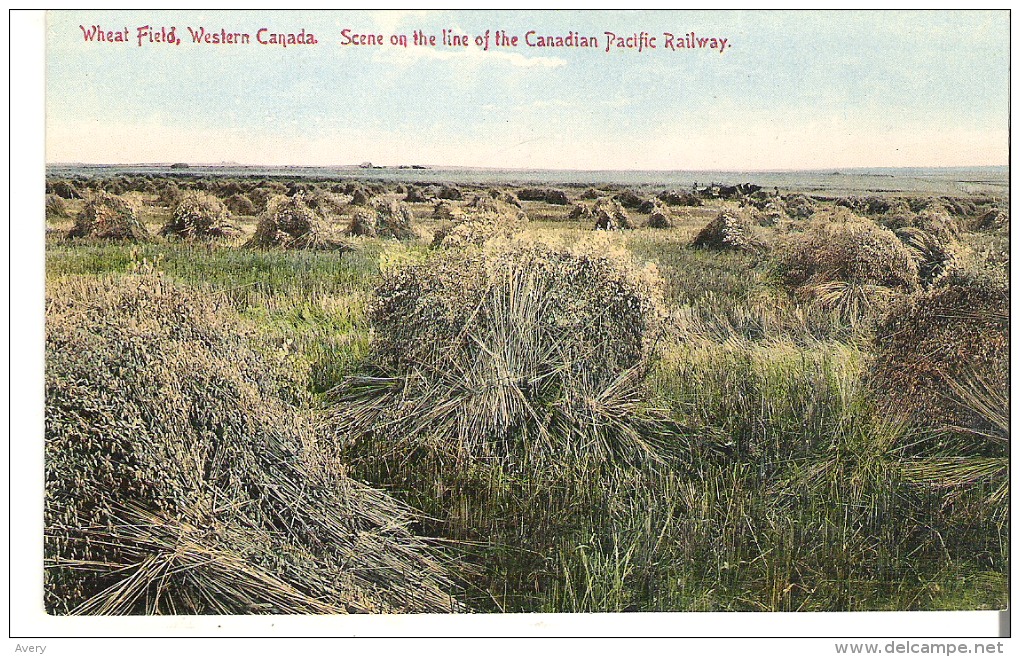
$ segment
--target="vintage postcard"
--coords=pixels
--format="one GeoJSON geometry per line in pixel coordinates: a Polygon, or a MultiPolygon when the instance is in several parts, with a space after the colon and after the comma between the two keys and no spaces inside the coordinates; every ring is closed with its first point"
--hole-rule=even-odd
{"type": "Polygon", "coordinates": [[[31,201],[45,227],[45,394],[41,428],[41,560],[22,563],[40,604],[25,611],[55,634],[118,634],[115,616],[136,617],[126,634],[264,634],[268,615],[300,634],[544,634],[992,636],[1009,601],[1009,11],[346,11],[70,10],[45,13],[45,185],[31,201]],[[816,612],[905,612],[863,617],[856,627],[816,612]],[[358,625],[349,614],[380,616],[390,625],[358,625]]]}

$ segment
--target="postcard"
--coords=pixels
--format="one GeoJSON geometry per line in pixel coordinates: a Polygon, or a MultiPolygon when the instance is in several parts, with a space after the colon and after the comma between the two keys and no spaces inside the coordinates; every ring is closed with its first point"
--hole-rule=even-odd
{"type": "Polygon", "coordinates": [[[46,281],[40,297],[41,417],[23,436],[36,450],[41,509],[17,511],[29,525],[17,585],[25,593],[24,636],[756,636],[973,637],[968,652],[998,636],[1009,600],[1009,174],[1009,11],[984,11],[433,11],[59,10],[34,19],[44,44],[45,186],[32,196],[46,281]]]}

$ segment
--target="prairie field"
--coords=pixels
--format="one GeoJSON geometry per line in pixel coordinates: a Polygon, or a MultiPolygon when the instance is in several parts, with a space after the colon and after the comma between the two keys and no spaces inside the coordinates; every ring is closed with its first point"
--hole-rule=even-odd
{"type": "Polygon", "coordinates": [[[46,606],[53,614],[814,611],[1002,609],[1008,601],[1009,309],[1009,205],[1004,193],[841,192],[711,185],[681,189],[644,185],[405,184],[361,178],[199,175],[184,173],[48,177],[46,203],[46,606]]]}

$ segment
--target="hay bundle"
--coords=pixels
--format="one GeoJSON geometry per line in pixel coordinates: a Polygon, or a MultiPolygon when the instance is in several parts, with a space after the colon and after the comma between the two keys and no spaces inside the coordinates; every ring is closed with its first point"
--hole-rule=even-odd
{"type": "Polygon", "coordinates": [[[917,262],[911,253],[890,230],[856,216],[843,208],[836,208],[846,213],[844,221],[817,221],[806,233],[791,233],[782,237],[774,249],[773,270],[781,281],[792,288],[798,297],[855,326],[867,323],[886,310],[899,294],[915,290],[920,282],[917,262]]]}
{"type": "Polygon", "coordinates": [[[209,190],[218,197],[224,200],[232,196],[245,193],[245,189],[239,181],[231,179],[225,180],[215,180],[210,183],[209,190]]]}
{"type": "Polygon", "coordinates": [[[836,200],[835,204],[840,207],[844,207],[858,214],[882,214],[888,212],[891,206],[891,199],[875,196],[851,196],[842,198],[836,200]]]}
{"type": "Polygon", "coordinates": [[[124,194],[131,190],[127,180],[123,175],[118,177],[100,178],[96,189],[106,191],[111,194],[118,195],[124,194]]]}
{"type": "Polygon", "coordinates": [[[802,194],[791,194],[783,197],[783,200],[787,214],[794,219],[810,219],[814,213],[816,208],[815,203],[808,197],[802,194]]]}
{"type": "Polygon", "coordinates": [[[844,221],[817,221],[807,232],[789,235],[776,249],[775,269],[784,283],[793,287],[832,282],[877,286],[903,291],[913,291],[919,284],[917,265],[910,253],[893,232],[870,221],[847,214],[844,221]]]}
{"type": "Polygon", "coordinates": [[[516,194],[521,201],[543,201],[545,198],[548,190],[541,188],[520,188],[516,194]]]}
{"type": "Polygon", "coordinates": [[[420,187],[413,185],[409,185],[406,191],[406,195],[404,199],[405,202],[414,202],[421,203],[428,202],[430,199],[420,187]]]}
{"type": "Polygon", "coordinates": [[[980,230],[1009,230],[1009,213],[999,208],[992,208],[983,213],[975,219],[974,224],[975,229],[980,230]]]}
{"type": "Polygon", "coordinates": [[[772,201],[782,201],[782,199],[772,192],[768,192],[760,189],[741,199],[741,206],[750,206],[762,211],[768,203],[772,201]]]}
{"type": "Polygon", "coordinates": [[[305,183],[294,181],[290,181],[286,183],[286,196],[294,196],[301,195],[307,198],[314,190],[313,186],[305,183]]]}
{"type": "Polygon", "coordinates": [[[894,198],[889,200],[889,206],[885,213],[886,215],[905,214],[913,212],[910,205],[909,199],[903,198],[894,198]]]}
{"type": "Polygon", "coordinates": [[[592,207],[592,213],[595,219],[595,230],[612,230],[629,229],[633,227],[628,215],[619,202],[614,199],[606,198],[599,198],[592,207]]]}
{"type": "Polygon", "coordinates": [[[439,190],[437,196],[439,199],[450,200],[461,200],[463,197],[461,190],[455,186],[451,185],[443,185],[439,190]]]}
{"type": "Polygon", "coordinates": [[[469,217],[476,217],[480,215],[488,215],[496,219],[515,221],[527,221],[527,213],[517,204],[511,204],[492,196],[475,195],[467,205],[466,210],[469,217]]]}
{"type": "Polygon", "coordinates": [[[955,217],[965,217],[974,216],[978,210],[974,200],[962,198],[944,196],[940,197],[916,198],[907,200],[913,212],[920,212],[928,208],[933,207],[937,209],[943,209],[955,217]]]}
{"type": "Polygon", "coordinates": [[[605,193],[593,187],[589,187],[579,196],[583,200],[595,200],[605,195],[605,193]]]}
{"type": "Polygon", "coordinates": [[[958,222],[943,208],[929,208],[918,214],[916,226],[930,234],[942,242],[947,244],[958,238],[961,232],[958,222]]]}
{"type": "Polygon", "coordinates": [[[986,413],[969,401],[964,387],[974,380],[1008,398],[1009,382],[1009,291],[1005,282],[988,276],[957,271],[951,274],[943,285],[905,299],[895,306],[875,329],[875,361],[871,380],[884,406],[897,411],[907,410],[917,422],[934,427],[953,427],[976,431],[988,430],[986,413]]]}
{"type": "Polygon", "coordinates": [[[496,213],[500,211],[500,207],[505,205],[499,202],[491,196],[478,194],[473,196],[466,205],[469,210],[475,213],[482,213],[489,212],[496,213]]]}
{"type": "Polygon", "coordinates": [[[774,197],[770,197],[768,201],[762,204],[760,208],[756,206],[751,206],[750,211],[751,215],[759,226],[768,227],[773,227],[782,225],[788,223],[789,219],[785,205],[781,199],[774,197]]]}
{"type": "Polygon", "coordinates": [[[378,232],[380,236],[386,236],[401,240],[413,239],[416,235],[413,226],[414,215],[412,210],[405,203],[397,201],[377,202],[374,207],[378,215],[378,232]]]}
{"type": "Polygon", "coordinates": [[[722,250],[733,250],[753,252],[762,250],[765,246],[763,241],[758,237],[751,223],[744,215],[730,211],[723,210],[695,236],[692,246],[722,250]]]}
{"type": "Polygon", "coordinates": [[[350,204],[357,206],[366,206],[370,204],[371,200],[371,194],[364,188],[356,185],[351,193],[352,198],[350,204]]]}
{"type": "Polygon", "coordinates": [[[547,203],[559,205],[568,205],[570,202],[565,192],[561,190],[545,188],[523,188],[518,191],[516,195],[521,201],[543,201],[547,203]]]}
{"type": "Polygon", "coordinates": [[[55,195],[67,200],[78,199],[83,198],[83,194],[76,184],[70,181],[62,179],[51,180],[46,182],[46,193],[55,195]]]}
{"type": "Polygon", "coordinates": [[[75,183],[79,186],[83,193],[105,191],[105,184],[106,180],[104,178],[96,177],[92,177],[83,180],[79,179],[75,179],[75,183]]]}
{"type": "Polygon", "coordinates": [[[879,221],[881,225],[894,231],[908,227],[917,227],[918,218],[916,213],[910,210],[905,211],[901,208],[898,208],[893,211],[881,217],[879,221]]]}
{"type": "Polygon", "coordinates": [[[462,248],[470,246],[479,246],[495,238],[507,236],[511,231],[504,230],[497,222],[476,218],[471,220],[466,220],[442,226],[434,232],[431,244],[432,248],[462,248]]]}
{"type": "Polygon", "coordinates": [[[255,205],[246,195],[238,193],[227,198],[224,204],[232,214],[240,216],[254,216],[257,212],[255,205]]]}
{"type": "Polygon", "coordinates": [[[651,214],[661,207],[665,207],[664,203],[657,197],[654,197],[643,200],[637,209],[638,212],[644,214],[651,214]]]}
{"type": "Polygon", "coordinates": [[[159,231],[162,236],[172,235],[184,238],[221,238],[238,233],[238,229],[227,222],[229,212],[224,204],[213,195],[202,192],[188,192],[183,195],[174,210],[171,220],[159,231]]]}
{"type": "Polygon", "coordinates": [[[942,202],[949,211],[956,217],[965,217],[974,216],[977,212],[977,207],[975,202],[969,199],[947,197],[943,197],[942,202]]]}
{"type": "Polygon", "coordinates": [[[491,189],[488,194],[495,200],[520,208],[523,207],[520,199],[512,191],[497,189],[491,189]]]}
{"type": "Polygon", "coordinates": [[[305,203],[303,197],[278,197],[269,204],[267,214],[271,214],[278,230],[293,238],[302,236],[312,231],[318,219],[318,215],[305,203]]]}
{"type": "Polygon", "coordinates": [[[670,206],[701,206],[703,203],[702,199],[696,194],[674,190],[669,190],[659,194],[658,199],[670,206]]]}
{"type": "Polygon", "coordinates": [[[67,217],[69,213],[69,207],[65,200],[61,197],[55,194],[47,194],[45,200],[45,214],[48,216],[58,217],[60,218],[67,217]]]}
{"type": "Polygon", "coordinates": [[[305,203],[303,195],[293,197],[277,196],[270,199],[265,210],[260,217],[255,233],[249,241],[244,244],[242,248],[251,248],[266,249],[276,247],[282,247],[288,249],[301,249],[335,251],[348,251],[352,248],[336,236],[334,231],[322,220],[320,216],[305,203]]]}
{"type": "Polygon", "coordinates": [[[259,214],[263,212],[267,206],[268,202],[275,194],[261,186],[254,188],[247,194],[254,206],[256,214],[259,214]]]}
{"type": "Polygon", "coordinates": [[[647,226],[651,228],[665,229],[674,228],[676,221],[673,212],[658,199],[653,199],[657,204],[653,209],[648,220],[647,226]]]}
{"type": "Polygon", "coordinates": [[[175,207],[181,199],[183,193],[177,182],[170,181],[161,187],[158,193],[157,199],[160,204],[169,208],[175,207]]]}
{"type": "Polygon", "coordinates": [[[286,195],[288,188],[284,183],[276,180],[260,180],[257,187],[251,191],[261,190],[268,196],[266,198],[278,195],[286,195]]]}
{"type": "Polygon", "coordinates": [[[397,450],[427,449],[460,459],[466,457],[535,465],[545,459],[641,459],[653,456],[654,433],[643,431],[640,380],[658,325],[659,281],[651,271],[640,272],[602,243],[597,252],[557,250],[540,245],[495,241],[482,248],[438,251],[428,261],[386,273],[369,313],[374,329],[373,357],[379,376],[349,380],[336,394],[333,422],[339,439],[386,440],[397,450]]]}
{"type": "Polygon", "coordinates": [[[626,209],[638,209],[645,200],[635,192],[629,189],[626,189],[615,195],[616,200],[626,209]]]}
{"type": "Polygon", "coordinates": [[[904,208],[894,208],[883,217],[883,225],[893,229],[918,263],[919,276],[921,284],[926,287],[936,284],[939,280],[960,264],[961,246],[957,241],[960,231],[955,219],[940,205],[929,205],[917,215],[904,208]]]}
{"type": "Polygon", "coordinates": [[[256,337],[205,296],[156,276],[133,275],[117,278],[67,278],[50,287],[46,303],[45,542],[45,606],[53,614],[291,614],[365,612],[442,612],[453,608],[444,571],[408,529],[408,512],[389,496],[348,479],[323,450],[309,424],[283,396],[293,397],[304,385],[293,377],[293,365],[263,355],[250,346],[256,337]]]}
{"type": "Polygon", "coordinates": [[[557,189],[550,189],[545,193],[544,202],[555,205],[569,205],[570,201],[567,195],[564,191],[557,189]]]}
{"type": "Polygon", "coordinates": [[[136,206],[129,200],[100,191],[88,194],[83,207],[77,216],[74,225],[67,235],[72,238],[89,237],[138,241],[150,240],[149,232],[136,216],[136,206]]]}
{"type": "Polygon", "coordinates": [[[917,263],[919,278],[922,286],[927,287],[938,283],[941,279],[960,265],[960,248],[957,242],[952,238],[946,239],[935,233],[929,232],[921,228],[911,227],[905,227],[894,231],[897,236],[909,250],[917,263]]]}
{"type": "Polygon", "coordinates": [[[927,233],[933,238],[944,244],[948,244],[955,240],[960,235],[960,229],[955,219],[942,206],[929,206],[916,214],[904,208],[895,208],[881,218],[881,224],[886,227],[895,230],[906,228],[914,228],[919,229],[927,233]]]}
{"type": "Polygon", "coordinates": [[[346,204],[335,194],[320,188],[316,187],[309,193],[302,196],[306,204],[324,218],[331,218],[340,216],[346,210],[346,204]]]}
{"type": "Polygon", "coordinates": [[[351,221],[350,234],[355,236],[378,237],[378,214],[373,210],[365,208],[357,208],[353,214],[351,221]]]}
{"type": "Polygon", "coordinates": [[[439,221],[456,221],[463,217],[463,210],[457,206],[447,201],[440,201],[433,207],[433,219],[439,221]]]}
{"type": "Polygon", "coordinates": [[[595,219],[595,214],[593,210],[592,205],[583,203],[575,203],[568,216],[569,219],[577,221],[591,221],[595,219]]]}
{"type": "Polygon", "coordinates": [[[459,216],[453,224],[442,227],[434,234],[432,247],[463,247],[482,244],[497,237],[509,237],[521,230],[528,220],[525,212],[520,208],[506,204],[486,196],[478,195],[467,206],[467,212],[459,216]]]}
{"type": "Polygon", "coordinates": [[[869,214],[881,214],[889,212],[893,208],[895,201],[889,198],[874,196],[870,196],[865,199],[864,211],[869,214]]]}
{"type": "Polygon", "coordinates": [[[666,209],[654,211],[650,216],[647,225],[649,228],[666,229],[673,228],[675,225],[674,216],[666,209]]]}
{"type": "Polygon", "coordinates": [[[862,216],[845,207],[833,205],[831,206],[819,206],[814,214],[812,218],[812,222],[804,228],[809,230],[816,227],[828,224],[834,225],[851,224],[859,224],[878,225],[872,220],[862,216]]]}
{"type": "Polygon", "coordinates": [[[157,192],[157,188],[152,174],[127,177],[126,185],[128,190],[145,194],[153,194],[157,192]]]}

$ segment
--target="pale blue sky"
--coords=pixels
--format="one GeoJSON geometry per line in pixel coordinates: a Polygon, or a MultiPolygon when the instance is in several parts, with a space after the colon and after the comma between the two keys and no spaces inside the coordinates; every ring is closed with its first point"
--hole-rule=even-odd
{"type": "Polygon", "coordinates": [[[92,12],[49,13],[47,48],[47,161],[52,162],[238,162],[250,164],[330,165],[359,163],[596,169],[782,169],[866,166],[950,166],[1007,164],[1008,152],[1008,12],[465,12],[92,12]],[[419,29],[438,35],[444,27],[473,36],[500,29],[522,37],[530,29],[555,36],[575,32],[599,37],[600,49],[516,47],[487,52],[477,49],[340,46],[345,26],[357,32],[397,34],[419,29]],[[604,51],[606,30],[622,35],[646,31],[661,45],[664,32],[726,38],[732,46],[724,51],[604,51]],[[219,46],[191,44],[186,26],[250,33],[251,46],[219,46]],[[284,48],[254,43],[261,26],[276,32],[312,31],[320,44],[284,48]],[[176,26],[182,45],[136,45],[138,25],[176,26]],[[85,43],[79,24],[114,30],[128,28],[132,44],[85,43]]]}

